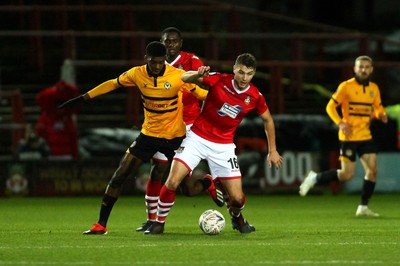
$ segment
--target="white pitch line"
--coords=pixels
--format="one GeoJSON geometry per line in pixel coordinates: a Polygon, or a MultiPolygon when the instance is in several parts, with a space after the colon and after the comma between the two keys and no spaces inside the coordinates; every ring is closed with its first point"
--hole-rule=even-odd
{"type": "MultiPolygon", "coordinates": [[[[72,248],[87,249],[101,249],[110,247],[105,245],[86,245],[84,246],[78,245],[42,246],[38,245],[30,246],[23,245],[23,246],[18,245],[14,246],[0,246],[0,250],[13,249],[68,249],[72,248]]],[[[344,246],[352,246],[356,245],[363,246],[399,246],[400,242],[366,242],[356,241],[354,242],[345,242],[335,243],[335,245],[344,246]]],[[[191,244],[191,246],[219,247],[238,246],[243,246],[243,243],[236,243],[234,242],[229,244],[223,243],[213,243],[191,244]]],[[[155,243],[148,243],[146,244],[135,244],[134,247],[161,247],[166,245],[180,247],[186,245],[183,243],[175,243],[173,244],[169,243],[164,245],[155,243]]],[[[306,242],[301,244],[304,246],[331,246],[334,244],[330,242],[306,242]]],[[[258,243],[255,245],[262,246],[293,246],[292,244],[284,243],[258,243]]],[[[113,246],[113,248],[130,248],[134,245],[120,245],[118,246],[113,246]]]]}

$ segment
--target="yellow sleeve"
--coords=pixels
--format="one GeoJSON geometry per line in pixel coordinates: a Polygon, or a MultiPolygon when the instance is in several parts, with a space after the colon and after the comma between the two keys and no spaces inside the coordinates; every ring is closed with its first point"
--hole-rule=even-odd
{"type": "Polygon", "coordinates": [[[381,104],[379,107],[374,109],[374,113],[375,117],[379,118],[381,116],[379,115],[385,114],[385,109],[381,104]]]}
{"type": "Polygon", "coordinates": [[[385,113],[385,109],[382,105],[382,103],[379,89],[376,86],[376,96],[373,104],[375,116],[379,118],[381,114],[383,114],[385,113]]]}
{"type": "Polygon", "coordinates": [[[184,87],[183,88],[188,92],[192,93],[198,99],[202,101],[205,101],[207,97],[208,91],[194,84],[185,83],[184,87]]]}
{"type": "MultiPolygon", "coordinates": [[[[326,107],[326,111],[331,120],[337,125],[343,120],[341,116],[339,114],[337,110],[338,105],[342,105],[342,109],[344,100],[345,102],[346,96],[345,90],[347,82],[343,82],[341,83],[340,83],[337,89],[333,94],[331,98],[326,107]]],[[[345,113],[341,113],[343,114],[341,115],[345,117],[345,113]]]]}
{"type": "Polygon", "coordinates": [[[105,94],[120,87],[118,83],[117,84],[117,79],[111,79],[113,80],[109,80],[102,83],[91,90],[87,92],[87,94],[89,97],[91,99],[103,94],[105,94]]]}
{"type": "Polygon", "coordinates": [[[333,98],[331,98],[326,107],[326,111],[328,115],[335,124],[338,125],[342,120],[342,119],[339,115],[336,108],[337,106],[333,98]]]}

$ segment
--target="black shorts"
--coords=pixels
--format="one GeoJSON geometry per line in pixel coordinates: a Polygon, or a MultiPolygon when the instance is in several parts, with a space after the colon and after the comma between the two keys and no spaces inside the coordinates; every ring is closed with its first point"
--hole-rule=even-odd
{"type": "Polygon", "coordinates": [[[374,140],[368,140],[366,141],[340,141],[340,157],[338,158],[346,158],[352,162],[356,162],[356,156],[357,154],[360,158],[363,154],[372,153],[377,153],[377,147],[373,141],[374,140]]]}
{"type": "Polygon", "coordinates": [[[140,159],[144,162],[146,162],[150,160],[156,152],[161,152],[167,157],[170,162],[175,155],[175,151],[180,147],[180,145],[185,137],[185,136],[175,138],[170,140],[166,139],[153,137],[145,135],[141,133],[132,144],[129,148],[129,153],[140,159]]]}

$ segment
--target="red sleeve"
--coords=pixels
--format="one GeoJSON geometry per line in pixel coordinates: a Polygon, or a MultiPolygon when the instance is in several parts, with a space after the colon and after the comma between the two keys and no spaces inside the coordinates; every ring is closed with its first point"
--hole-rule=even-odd
{"type": "Polygon", "coordinates": [[[192,65],[191,69],[194,70],[199,70],[197,69],[201,66],[204,66],[204,64],[197,56],[193,56],[191,62],[192,60],[192,65]]]}
{"type": "Polygon", "coordinates": [[[208,77],[203,77],[203,84],[209,86],[209,87],[213,87],[223,76],[223,74],[213,74],[215,75],[206,76],[208,77]]]}
{"type": "Polygon", "coordinates": [[[260,115],[264,113],[264,112],[268,110],[268,107],[264,96],[260,93],[260,95],[258,103],[256,109],[258,114],[260,115]]]}

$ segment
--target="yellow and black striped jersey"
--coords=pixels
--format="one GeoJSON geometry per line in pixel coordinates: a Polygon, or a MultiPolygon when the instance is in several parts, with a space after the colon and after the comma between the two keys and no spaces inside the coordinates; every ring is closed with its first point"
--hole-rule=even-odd
{"type": "Polygon", "coordinates": [[[370,128],[371,115],[374,111],[378,117],[385,112],[381,102],[381,98],[379,88],[375,83],[371,82],[366,86],[359,83],[353,78],[341,83],[329,102],[326,108],[327,113],[337,126],[340,122],[347,122],[351,124],[352,132],[349,136],[345,136],[341,130],[339,130],[339,140],[344,141],[359,141],[372,139],[370,128]],[[338,113],[336,109],[339,105],[341,108],[341,117],[338,113]]]}
{"type": "Polygon", "coordinates": [[[88,92],[89,97],[93,98],[97,96],[108,92],[122,86],[137,88],[140,90],[144,111],[144,120],[141,131],[145,135],[159,138],[170,139],[184,136],[186,132],[185,124],[183,120],[182,90],[192,93],[201,100],[205,100],[208,92],[193,84],[184,83],[181,79],[181,75],[185,72],[170,65],[165,65],[165,70],[160,76],[154,77],[149,75],[147,69],[147,65],[134,67],[120,75],[118,78],[100,85],[88,92]]]}

